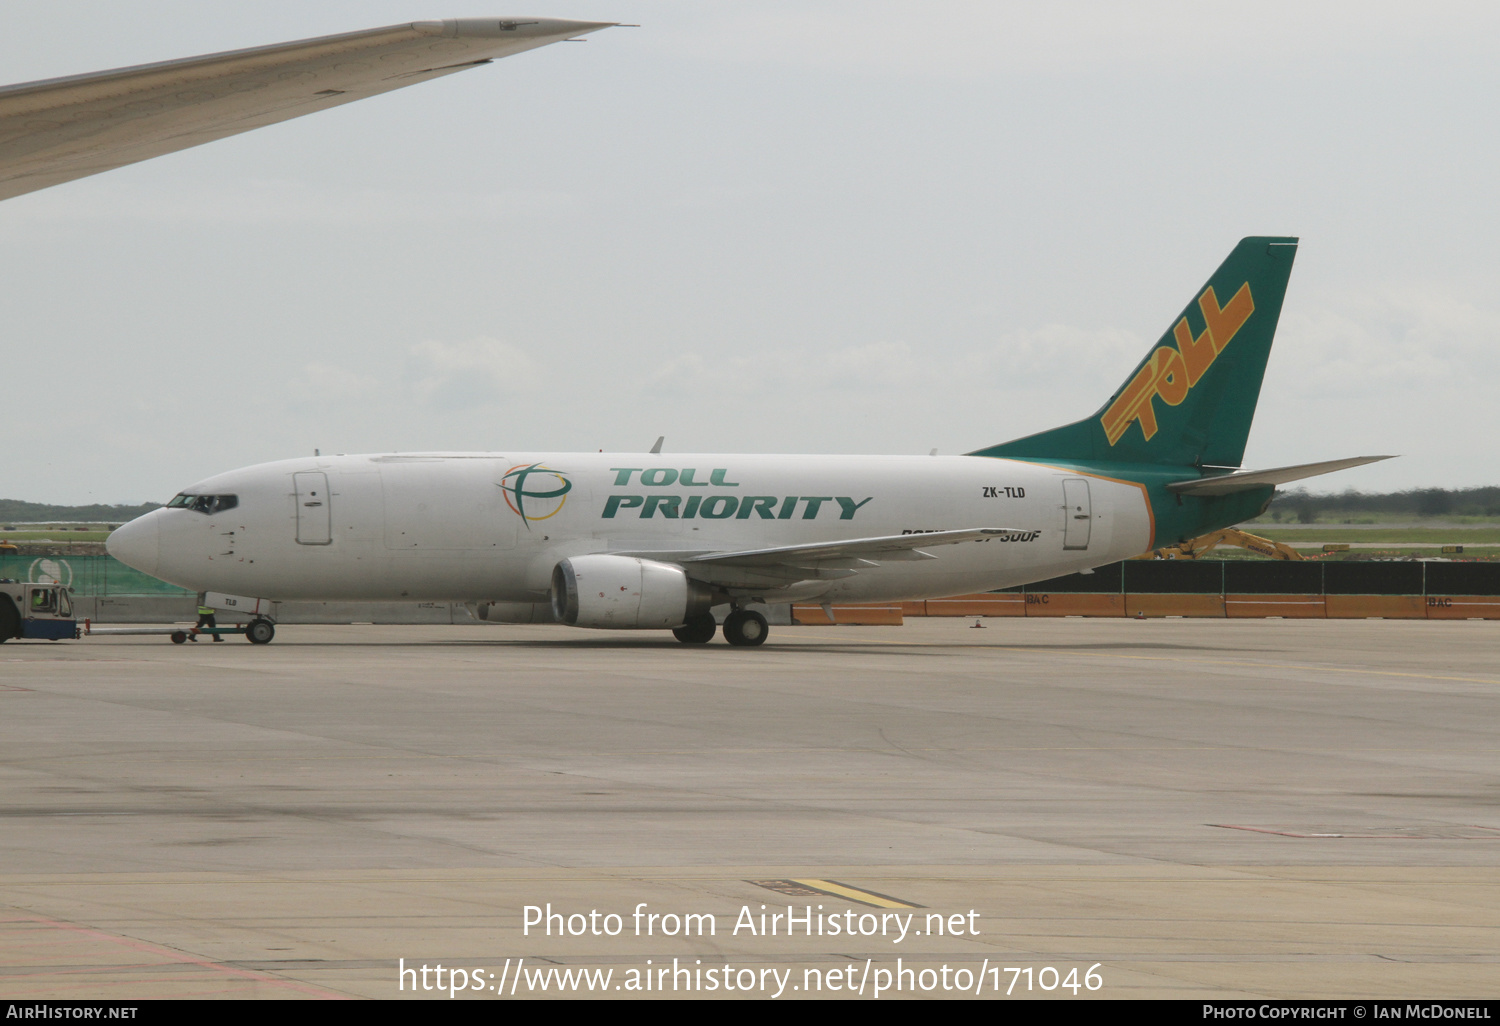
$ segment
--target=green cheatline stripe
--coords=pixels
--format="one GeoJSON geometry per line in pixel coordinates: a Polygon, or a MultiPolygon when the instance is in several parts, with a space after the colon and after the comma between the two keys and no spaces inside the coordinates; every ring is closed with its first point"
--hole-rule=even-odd
{"type": "Polygon", "coordinates": [[[0,554],[0,578],[12,578],[18,580],[39,580],[43,574],[56,577],[73,588],[75,594],[86,596],[185,596],[193,593],[129,567],[107,555],[85,556],[44,556],[0,554]]]}

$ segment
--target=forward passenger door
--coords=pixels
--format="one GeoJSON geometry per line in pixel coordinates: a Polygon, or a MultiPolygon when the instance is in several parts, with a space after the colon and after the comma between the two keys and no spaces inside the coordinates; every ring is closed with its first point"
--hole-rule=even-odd
{"type": "Polygon", "coordinates": [[[322,472],[301,472],[293,474],[296,497],[297,525],[297,543],[307,545],[326,545],[331,543],[331,515],[330,498],[327,475],[322,472]]]}

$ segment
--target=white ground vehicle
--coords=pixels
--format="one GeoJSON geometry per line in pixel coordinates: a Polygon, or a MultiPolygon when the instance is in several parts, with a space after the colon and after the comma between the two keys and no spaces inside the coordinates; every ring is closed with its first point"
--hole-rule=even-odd
{"type": "Polygon", "coordinates": [[[80,632],[71,600],[71,589],[57,582],[33,583],[5,580],[0,582],[0,642],[15,638],[54,640],[79,637],[80,632]]]}

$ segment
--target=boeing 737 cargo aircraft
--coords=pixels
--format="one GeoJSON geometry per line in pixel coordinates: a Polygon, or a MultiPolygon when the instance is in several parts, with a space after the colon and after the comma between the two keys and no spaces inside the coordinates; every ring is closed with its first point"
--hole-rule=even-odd
{"type": "MultiPolygon", "coordinates": [[[[479,452],[316,457],[267,464],[208,478],[110,536],[108,550],[132,567],[190,589],[263,600],[461,600],[482,620],[625,629],[671,629],[683,643],[705,643],[716,634],[715,607],[727,609],[722,633],[734,646],[763,644],[768,625],[752,603],[879,601],[936,597],[1002,588],[1091,568],[1233,524],[1264,510],[1276,485],[1384,458],[1369,457],[1251,472],[1239,469],[1296,249],[1295,238],[1243,239],[1113,396],[1091,418],[954,458],[479,452]]],[[[456,71],[607,26],[545,19],[461,19],[417,23],[0,89],[0,200],[456,71]]],[[[249,625],[252,642],[271,641],[274,624],[262,616],[249,625]]]]}
{"type": "MultiPolygon", "coordinates": [[[[1376,456],[1246,473],[1240,466],[1298,240],[1255,236],[1241,241],[1097,414],[1063,427],[953,457],[476,452],[311,457],[261,465],[208,478],[112,534],[107,549],[127,565],[193,590],[271,599],[463,601],[483,620],[624,629],[671,629],[683,643],[707,643],[717,631],[713,607],[729,607],[722,633],[732,645],[759,645],[767,638],[767,621],[750,603],[880,601],[931,598],[1003,588],[1098,566],[1236,523],[1262,512],[1278,484],[1373,461],[1376,456]]],[[[251,640],[271,640],[271,624],[252,624],[251,640]]]]}

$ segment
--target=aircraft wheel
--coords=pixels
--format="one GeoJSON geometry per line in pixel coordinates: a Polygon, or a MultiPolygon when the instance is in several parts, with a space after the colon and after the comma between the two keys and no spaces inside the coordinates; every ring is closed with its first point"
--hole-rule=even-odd
{"type": "Polygon", "coordinates": [[[183,631],[175,631],[171,633],[170,638],[171,642],[178,645],[183,644],[187,641],[187,634],[183,631]]]}
{"type": "Polygon", "coordinates": [[[712,614],[704,613],[690,619],[683,625],[673,630],[674,635],[678,641],[687,644],[705,644],[712,640],[717,630],[717,624],[712,614]]]}
{"type": "Polygon", "coordinates": [[[723,629],[725,640],[733,646],[755,647],[763,644],[768,635],[768,624],[766,618],[758,612],[747,610],[737,610],[729,615],[724,622],[723,629]]]}
{"type": "Polygon", "coordinates": [[[246,636],[250,643],[261,645],[270,643],[274,637],[275,631],[274,625],[271,621],[264,619],[256,619],[251,621],[246,630],[246,636]]]}

